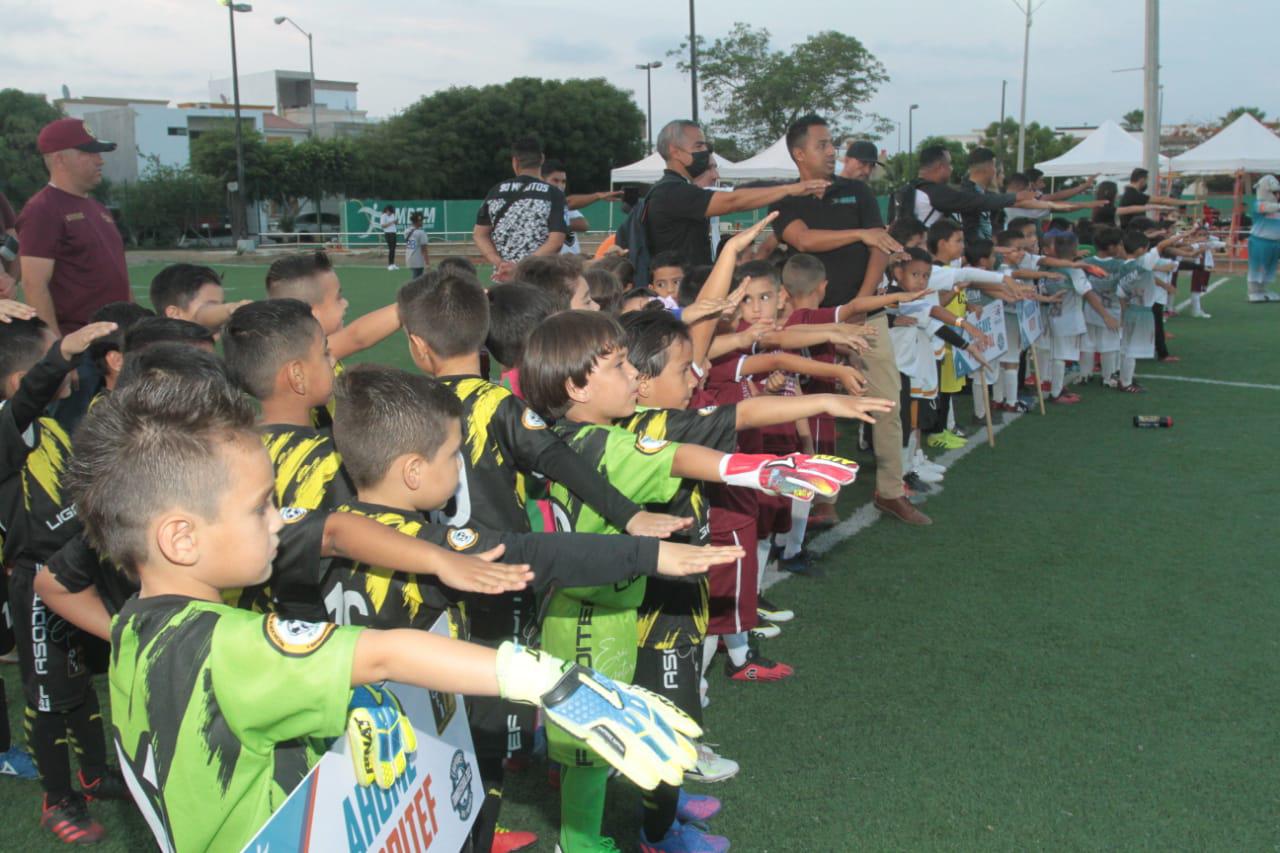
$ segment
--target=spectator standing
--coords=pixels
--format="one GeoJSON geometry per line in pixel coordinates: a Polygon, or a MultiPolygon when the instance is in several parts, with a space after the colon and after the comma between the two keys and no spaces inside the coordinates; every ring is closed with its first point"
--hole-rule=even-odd
{"type": "Polygon", "coordinates": [[[379,224],[383,232],[388,251],[388,270],[393,271],[399,269],[395,262],[396,255],[398,228],[395,211],[393,205],[387,205],[383,209],[379,219],[379,224]]]}
{"type": "Polygon", "coordinates": [[[410,226],[406,233],[406,265],[410,268],[412,278],[416,278],[424,273],[429,261],[427,232],[422,228],[423,216],[419,211],[410,215],[410,226]]]}
{"type": "Polygon", "coordinates": [[[1121,229],[1126,228],[1135,217],[1142,215],[1146,211],[1125,212],[1122,208],[1139,208],[1154,204],[1176,206],[1197,204],[1196,199],[1182,199],[1157,195],[1153,196],[1147,193],[1149,174],[1145,168],[1135,168],[1131,173],[1130,180],[1120,195],[1119,204],[1119,218],[1121,229]]]}
{"type": "Polygon", "coordinates": [[[494,265],[493,281],[509,281],[517,263],[529,256],[559,254],[567,236],[566,201],[563,191],[542,179],[541,169],[545,159],[540,142],[531,136],[513,142],[511,166],[515,176],[500,182],[489,191],[478,212],[473,238],[484,259],[494,265]]]}
{"type": "Polygon", "coordinates": [[[616,201],[621,199],[622,191],[604,191],[585,194],[567,195],[567,170],[562,161],[548,158],[541,167],[541,175],[544,180],[564,193],[566,198],[565,217],[566,228],[565,241],[560,250],[561,254],[581,254],[581,243],[579,235],[584,234],[589,230],[589,222],[580,209],[598,201],[616,201]]]}
{"type": "Polygon", "coordinates": [[[849,143],[846,151],[840,176],[852,180],[869,181],[877,166],[887,169],[887,165],[880,161],[879,152],[875,144],[871,141],[862,140],[849,143]]]}

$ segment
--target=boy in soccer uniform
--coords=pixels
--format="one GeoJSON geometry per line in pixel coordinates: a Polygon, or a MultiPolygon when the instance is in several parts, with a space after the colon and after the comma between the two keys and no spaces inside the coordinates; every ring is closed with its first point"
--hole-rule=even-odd
{"type": "Polygon", "coordinates": [[[130,789],[163,849],[240,850],[317,760],[317,741],[344,733],[351,687],[390,679],[444,692],[491,693],[542,705],[549,718],[583,734],[643,787],[677,776],[694,753],[686,737],[699,729],[663,701],[535,652],[509,644],[496,652],[420,631],[379,631],[287,620],[234,609],[220,603],[221,588],[250,586],[265,580],[283,521],[274,506],[271,465],[252,427],[253,411],[234,389],[174,388],[155,382],[122,389],[90,412],[82,429],[84,451],[70,463],[71,485],[91,543],[109,561],[139,575],[141,590],[112,622],[111,697],[116,748],[127,763],[130,789]]]}
{"type": "Polygon", "coordinates": [[[9,569],[8,594],[26,703],[24,724],[43,792],[41,824],[66,843],[93,843],[103,838],[106,830],[87,811],[86,800],[127,798],[119,773],[108,767],[102,720],[92,681],[85,636],[50,611],[34,589],[35,579],[58,549],[81,531],[75,506],[66,494],[62,475],[71,450],[68,434],[56,420],[41,415],[55,399],[67,396],[73,362],[94,340],[116,329],[112,323],[92,323],[57,341],[39,319],[16,319],[7,300],[0,308],[8,319],[0,328],[0,462],[0,523],[4,532],[4,562],[9,569]],[[74,743],[80,764],[80,791],[73,790],[67,744],[74,743]]]}
{"type": "Polygon", "coordinates": [[[238,307],[247,304],[249,300],[231,303],[224,303],[224,290],[220,276],[210,267],[186,263],[168,265],[154,276],[148,289],[152,307],[157,315],[197,323],[215,333],[219,331],[238,307]]]}
{"type": "MultiPolygon", "coordinates": [[[[1103,227],[1096,230],[1094,236],[1095,255],[1088,259],[1090,263],[1103,271],[1107,275],[1092,280],[1091,285],[1098,294],[1107,313],[1118,322],[1122,319],[1122,308],[1119,290],[1122,280],[1135,273],[1134,266],[1123,254],[1123,232],[1114,227],[1103,227]]],[[[1102,385],[1114,388],[1118,382],[1120,355],[1123,343],[1122,330],[1119,326],[1112,328],[1105,325],[1101,314],[1090,306],[1085,307],[1085,317],[1089,332],[1086,351],[1082,347],[1081,370],[1086,379],[1092,375],[1093,353],[1100,353],[1102,385]]]]}
{"type": "Polygon", "coordinates": [[[331,400],[334,375],[333,362],[324,333],[311,308],[299,300],[285,298],[252,303],[238,310],[228,323],[222,340],[227,368],[234,381],[262,403],[261,434],[277,476],[276,496],[277,506],[309,509],[332,509],[350,500],[355,494],[342,469],[329,429],[313,427],[312,414],[317,408],[326,408],[331,400]]]}
{"type": "MultiPolygon", "coordinates": [[[[613,422],[635,414],[638,373],[626,358],[624,333],[614,320],[598,313],[575,311],[554,315],[533,332],[527,344],[523,384],[531,404],[544,416],[558,419],[554,429],[592,466],[639,503],[667,504],[677,496],[683,478],[745,486],[769,493],[795,495],[832,494],[852,478],[853,470],[842,462],[798,455],[782,459],[760,455],[726,454],[689,444],[679,444],[632,433],[613,422]]],[[[551,653],[558,649],[628,682],[635,672],[638,637],[636,609],[643,600],[646,586],[643,577],[611,585],[562,589],[552,596],[543,623],[543,645],[551,653]]],[[[607,771],[592,754],[551,726],[547,727],[550,757],[562,763],[560,845],[563,853],[612,849],[601,833],[607,771]]],[[[551,491],[557,506],[557,522],[567,530],[617,533],[619,529],[557,481],[551,491]]]]}
{"type": "MultiPolygon", "coordinates": [[[[1150,239],[1141,231],[1129,230],[1124,233],[1122,245],[1124,253],[1129,257],[1132,273],[1121,281],[1118,291],[1122,301],[1123,342],[1118,390],[1127,393],[1145,393],[1145,388],[1134,381],[1137,359],[1153,359],[1156,355],[1155,344],[1156,327],[1152,310],[1158,285],[1154,276],[1155,270],[1170,271],[1177,269],[1177,261],[1161,259],[1159,248],[1152,248],[1150,239]]],[[[1178,238],[1170,238],[1169,244],[1178,238]]]]}
{"type": "MultiPolygon", "coordinates": [[[[436,521],[464,527],[474,523],[496,530],[528,532],[531,528],[527,507],[527,478],[534,473],[556,481],[599,510],[612,524],[633,534],[667,536],[690,522],[644,512],[569,448],[546,424],[544,420],[509,390],[482,378],[479,353],[486,337],[489,318],[489,301],[477,278],[464,272],[435,270],[402,286],[396,299],[414,365],[452,390],[464,407],[463,470],[456,495],[447,507],[432,514],[436,521]]],[[[529,709],[480,698],[470,721],[486,789],[493,793],[476,824],[476,848],[487,851],[502,787],[502,759],[531,748],[534,719],[529,709]]],[[[535,626],[537,605],[531,592],[467,601],[467,639],[489,646],[523,637],[535,626]]]]}
{"type": "MultiPolygon", "coordinates": [[[[1079,396],[1064,390],[1066,361],[1079,361],[1083,337],[1086,329],[1083,307],[1086,303],[1101,317],[1107,329],[1118,329],[1120,324],[1107,310],[1099,294],[1095,293],[1083,269],[1072,267],[1067,269],[1068,277],[1065,282],[1043,282],[1040,287],[1049,295],[1065,294],[1061,302],[1049,306],[1049,328],[1051,340],[1051,354],[1053,358],[1051,377],[1051,401],[1062,404],[1072,404],[1080,401],[1079,396]]],[[[1078,243],[1074,234],[1062,234],[1049,239],[1046,249],[1049,257],[1074,261],[1078,243]]]]}

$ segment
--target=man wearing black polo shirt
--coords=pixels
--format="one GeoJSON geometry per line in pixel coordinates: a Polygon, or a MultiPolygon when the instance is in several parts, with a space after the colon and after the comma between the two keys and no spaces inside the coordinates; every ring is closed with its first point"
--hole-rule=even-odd
{"type": "MultiPolygon", "coordinates": [[[[795,250],[816,255],[824,264],[828,280],[824,306],[846,305],[856,297],[873,295],[884,274],[889,252],[902,248],[885,232],[876,197],[864,182],[836,176],[822,197],[786,198],[773,206],[780,213],[773,227],[781,240],[795,250]]],[[[926,525],[932,521],[907,501],[903,484],[901,419],[896,413],[879,417],[873,427],[876,473],[875,507],[909,524],[926,525]]],[[[835,151],[826,121],[814,115],[799,119],[788,130],[787,147],[804,181],[820,180],[834,175],[835,151]]],[[[873,347],[862,355],[868,387],[866,394],[895,400],[902,390],[884,310],[870,312],[867,321],[876,331],[873,347]]]]}
{"type": "Polygon", "coordinates": [[[711,168],[711,148],[698,124],[687,120],[675,120],[662,127],[656,141],[657,152],[667,161],[663,176],[648,192],[645,208],[645,232],[650,256],[672,250],[687,267],[711,265],[712,259],[709,219],[729,213],[759,209],[791,196],[820,196],[830,182],[830,173],[824,178],[776,186],[740,189],[730,192],[718,192],[696,186],[691,181],[711,168]]]}
{"type": "MultiPolygon", "coordinates": [[[[1166,196],[1151,196],[1146,191],[1148,186],[1149,172],[1143,168],[1135,168],[1131,173],[1130,179],[1123,191],[1118,204],[1119,208],[1140,206],[1152,204],[1175,205],[1196,204],[1196,199],[1179,199],[1166,196]]],[[[1121,229],[1126,228],[1134,218],[1145,215],[1145,211],[1136,213],[1121,214],[1119,218],[1121,229]]]]}
{"type": "Polygon", "coordinates": [[[494,266],[493,280],[499,282],[508,281],[520,260],[533,255],[549,256],[559,254],[568,232],[565,195],[560,189],[543,180],[541,173],[544,157],[541,144],[530,136],[512,144],[512,168],[515,176],[494,186],[481,204],[473,231],[473,239],[486,262],[494,266]]]}

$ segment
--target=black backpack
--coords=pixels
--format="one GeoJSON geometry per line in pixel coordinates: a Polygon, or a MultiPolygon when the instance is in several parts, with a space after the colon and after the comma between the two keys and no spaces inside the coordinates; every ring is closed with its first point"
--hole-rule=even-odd
{"type": "Polygon", "coordinates": [[[652,186],[647,194],[639,199],[618,229],[619,244],[628,250],[627,257],[635,269],[634,281],[635,287],[646,287],[650,280],[650,263],[651,257],[650,240],[647,219],[648,203],[655,191],[665,184],[673,182],[665,176],[652,186]]]}
{"type": "Polygon", "coordinates": [[[888,222],[891,223],[899,219],[920,220],[915,211],[916,191],[927,182],[917,178],[895,189],[888,199],[888,222]]]}

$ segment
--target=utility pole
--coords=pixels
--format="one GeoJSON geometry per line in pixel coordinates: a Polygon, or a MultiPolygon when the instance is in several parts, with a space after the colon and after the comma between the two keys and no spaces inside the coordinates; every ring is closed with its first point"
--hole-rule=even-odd
{"type": "Polygon", "coordinates": [[[235,195],[236,202],[233,212],[233,227],[238,250],[241,242],[245,240],[247,223],[246,193],[240,103],[234,17],[237,12],[247,13],[252,11],[252,5],[245,3],[235,3],[230,0],[221,0],[222,4],[228,8],[229,18],[232,67],[234,121],[235,125],[234,131],[237,175],[235,195]]]}
{"type": "MultiPolygon", "coordinates": [[[[1002,80],[1000,107],[1000,116],[997,128],[996,147],[998,154],[1003,151],[1003,128],[1005,117],[1005,111],[1007,84],[1007,80],[1002,80]]],[[[1007,165],[1001,161],[998,165],[1003,169],[1007,165]]]]}
{"type": "Polygon", "coordinates": [[[1146,0],[1144,67],[1144,107],[1143,156],[1144,168],[1148,170],[1150,184],[1154,187],[1158,185],[1159,171],[1160,108],[1159,95],[1159,0],[1146,0]]]}
{"type": "Polygon", "coordinates": [[[914,156],[913,133],[913,113],[920,106],[917,104],[910,104],[908,114],[908,172],[907,176],[908,180],[914,177],[914,156]]]}
{"type": "Polygon", "coordinates": [[[647,95],[646,100],[646,124],[648,148],[652,154],[653,150],[652,119],[651,74],[652,70],[663,66],[662,61],[653,61],[643,64],[639,64],[634,67],[638,70],[644,70],[646,73],[646,91],[647,95]]]}
{"type": "Polygon", "coordinates": [[[698,65],[695,18],[695,0],[689,0],[689,34],[691,81],[691,118],[693,122],[698,122],[698,84],[697,69],[698,65]]]}
{"type": "Polygon", "coordinates": [[[1017,171],[1023,172],[1025,164],[1025,140],[1027,83],[1029,59],[1029,40],[1032,23],[1032,16],[1047,0],[1042,0],[1039,4],[1032,6],[1032,0],[1013,0],[1015,6],[1025,14],[1024,50],[1022,74],[1019,125],[1017,171]]]}

